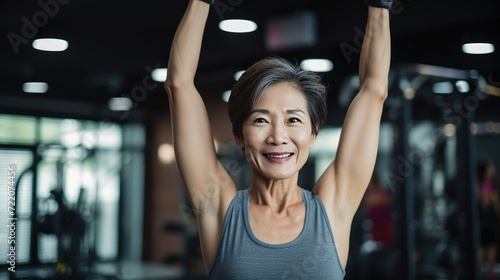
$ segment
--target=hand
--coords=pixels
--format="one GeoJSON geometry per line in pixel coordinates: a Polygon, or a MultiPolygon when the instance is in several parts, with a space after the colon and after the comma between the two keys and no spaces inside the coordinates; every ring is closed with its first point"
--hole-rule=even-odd
{"type": "Polygon", "coordinates": [[[211,5],[216,1],[214,0],[199,0],[202,1],[211,5]]]}
{"type": "Polygon", "coordinates": [[[393,0],[364,0],[364,3],[367,5],[375,7],[384,8],[389,10],[391,9],[393,4],[393,0]]]}

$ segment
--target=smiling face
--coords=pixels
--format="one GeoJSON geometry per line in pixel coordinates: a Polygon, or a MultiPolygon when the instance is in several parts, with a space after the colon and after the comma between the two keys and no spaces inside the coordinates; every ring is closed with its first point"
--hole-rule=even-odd
{"type": "Polygon", "coordinates": [[[242,128],[243,136],[236,139],[238,146],[245,149],[246,158],[254,172],[267,179],[277,180],[286,179],[298,174],[298,172],[306,162],[309,155],[309,149],[314,145],[315,135],[311,133],[311,122],[306,99],[302,93],[290,84],[284,83],[279,83],[270,86],[263,92],[250,114],[244,123],[242,128]]]}

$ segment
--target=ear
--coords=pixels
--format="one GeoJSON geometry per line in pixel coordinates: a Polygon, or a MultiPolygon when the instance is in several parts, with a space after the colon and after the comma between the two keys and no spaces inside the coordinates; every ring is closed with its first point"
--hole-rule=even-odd
{"type": "Polygon", "coordinates": [[[311,133],[309,148],[311,148],[315,145],[314,144],[316,138],[316,135],[313,133],[311,133]]]}
{"type": "MultiPolygon", "coordinates": [[[[311,135],[309,147],[311,148],[315,145],[314,144],[316,138],[316,134],[312,133],[311,134],[311,135]]],[[[316,131],[318,130],[319,126],[317,123],[315,126],[316,127],[316,131]]]]}
{"type": "Polygon", "coordinates": [[[244,140],[243,136],[235,136],[235,141],[238,147],[238,148],[243,149],[244,149],[244,140]]]}

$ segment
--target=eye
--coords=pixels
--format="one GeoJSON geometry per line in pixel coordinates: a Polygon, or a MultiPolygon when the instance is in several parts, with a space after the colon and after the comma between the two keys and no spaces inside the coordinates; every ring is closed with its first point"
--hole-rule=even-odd
{"type": "Polygon", "coordinates": [[[257,118],[252,122],[255,123],[267,123],[267,121],[263,118],[257,118]]]}
{"type": "Polygon", "coordinates": [[[299,118],[293,117],[294,118],[290,118],[289,121],[291,123],[300,123],[301,121],[299,118]]]}

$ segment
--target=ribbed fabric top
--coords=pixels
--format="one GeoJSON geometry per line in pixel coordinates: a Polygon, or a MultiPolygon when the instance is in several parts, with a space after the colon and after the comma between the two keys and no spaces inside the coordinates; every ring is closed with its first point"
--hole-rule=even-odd
{"type": "Polygon", "coordinates": [[[301,233],[295,240],[282,244],[270,244],[260,241],[252,232],[249,221],[248,208],[250,202],[247,190],[240,190],[230,204],[224,221],[216,257],[208,273],[210,278],[219,280],[226,279],[244,280],[249,279],[312,279],[316,280],[329,279],[344,279],[345,273],[339,259],[329,221],[323,204],[320,198],[308,191],[303,189],[302,194],[306,210],[305,224],[301,233]]]}

